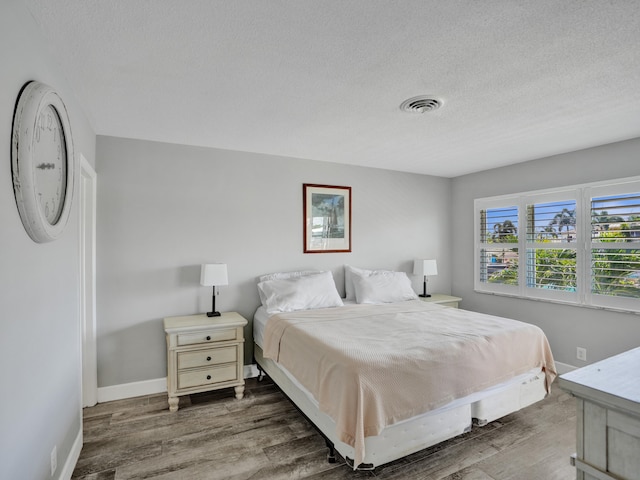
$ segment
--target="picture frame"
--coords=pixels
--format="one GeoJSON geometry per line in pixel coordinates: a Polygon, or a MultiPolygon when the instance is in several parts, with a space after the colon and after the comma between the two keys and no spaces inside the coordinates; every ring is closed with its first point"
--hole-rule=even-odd
{"type": "Polygon", "coordinates": [[[351,223],[352,215],[351,202],[352,198],[351,187],[313,184],[303,184],[303,227],[304,253],[328,253],[351,252],[351,223]]]}

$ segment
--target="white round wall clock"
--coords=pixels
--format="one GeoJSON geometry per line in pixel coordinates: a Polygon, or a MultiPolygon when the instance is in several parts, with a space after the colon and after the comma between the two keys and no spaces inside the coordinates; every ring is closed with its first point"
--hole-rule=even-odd
{"type": "Polygon", "coordinates": [[[12,138],[12,167],[14,191],[17,205],[22,222],[28,234],[35,242],[42,243],[57,239],[61,234],[68,221],[73,196],[75,163],[72,138],[67,110],[60,96],[50,86],[34,81],[27,84],[20,94],[14,116],[12,138]]]}

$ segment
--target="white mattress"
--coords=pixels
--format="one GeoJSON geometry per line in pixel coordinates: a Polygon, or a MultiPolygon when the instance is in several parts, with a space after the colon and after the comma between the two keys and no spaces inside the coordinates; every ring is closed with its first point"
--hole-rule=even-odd
{"type": "Polygon", "coordinates": [[[262,304],[257,310],[254,315],[253,324],[253,336],[254,342],[263,349],[264,333],[266,323],[269,317],[265,307],[262,304]]]}
{"type": "MultiPolygon", "coordinates": [[[[362,467],[366,464],[366,469],[381,465],[431,446],[470,430],[473,417],[481,426],[527,406],[544,398],[546,394],[544,371],[536,369],[485,390],[454,401],[440,408],[388,426],[377,436],[365,438],[366,452],[362,467]]],[[[337,438],[335,422],[328,416],[320,411],[316,399],[282,365],[263,357],[262,352],[265,326],[270,315],[262,305],[255,314],[253,325],[256,360],[289,397],[322,432],[344,458],[353,459],[355,453],[353,447],[343,443],[337,438]]]]}
{"type": "MultiPolygon", "coordinates": [[[[458,402],[448,405],[436,410],[387,426],[379,435],[365,438],[366,452],[363,463],[358,468],[368,470],[431,446],[471,430],[472,418],[480,418],[479,426],[513,412],[545,397],[545,375],[541,373],[524,380],[521,384],[511,384],[495,390],[493,394],[487,394],[487,398],[471,403],[458,402]]],[[[254,345],[254,349],[256,360],[282,390],[323,434],[348,463],[353,466],[354,448],[340,441],[337,436],[335,422],[327,415],[320,411],[314,398],[302,388],[282,366],[271,360],[263,357],[261,347],[254,345]]]]}
{"type": "MultiPolygon", "coordinates": [[[[521,384],[532,377],[540,373],[541,369],[537,368],[484,390],[453,401],[453,402],[438,409],[440,411],[444,411],[451,408],[455,408],[460,405],[479,402],[512,385],[517,385],[521,384]]],[[[254,343],[263,349],[264,332],[269,315],[265,307],[261,305],[254,314],[253,325],[253,331],[254,343]]],[[[277,364],[278,366],[296,386],[304,392],[314,404],[317,408],[318,403],[310,392],[296,380],[294,376],[285,368],[281,365],[277,364]]],[[[345,304],[354,303],[345,301],[345,304]]],[[[403,422],[412,420],[408,419],[403,422]]]]}

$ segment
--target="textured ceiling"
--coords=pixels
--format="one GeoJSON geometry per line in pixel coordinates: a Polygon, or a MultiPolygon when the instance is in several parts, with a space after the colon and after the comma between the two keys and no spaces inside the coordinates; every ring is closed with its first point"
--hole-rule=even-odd
{"type": "Polygon", "coordinates": [[[238,0],[23,0],[35,18],[98,134],[263,153],[423,173],[449,177],[640,136],[640,2],[636,0],[487,0],[483,1],[405,0],[238,0]],[[439,110],[423,115],[403,112],[398,107],[406,98],[429,93],[444,103],[439,110]]]}

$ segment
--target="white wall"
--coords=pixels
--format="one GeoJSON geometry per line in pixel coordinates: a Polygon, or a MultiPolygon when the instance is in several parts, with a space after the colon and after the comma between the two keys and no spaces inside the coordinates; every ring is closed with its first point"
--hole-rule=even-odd
{"type": "MultiPolygon", "coordinates": [[[[438,258],[439,275],[430,282],[430,290],[450,292],[450,179],[264,155],[97,136],[98,199],[97,266],[98,327],[98,380],[101,387],[159,378],[166,376],[166,356],[162,317],[203,312],[211,309],[211,288],[199,286],[200,263],[219,261],[228,264],[230,286],[222,288],[215,305],[221,311],[237,311],[250,320],[259,304],[255,277],[268,272],[314,268],[332,270],[339,290],[343,291],[343,263],[364,267],[384,267],[412,272],[413,258],[438,258]],[[353,239],[352,253],[302,254],[302,183],[352,186],[353,239]]],[[[244,331],[247,338],[246,361],[251,360],[251,325],[244,331]]],[[[421,279],[413,277],[417,291],[421,288],[421,279]]]]}
{"type": "Polygon", "coordinates": [[[18,0],[3,0],[0,4],[0,57],[2,61],[0,99],[0,149],[1,155],[0,184],[0,303],[2,307],[0,347],[0,479],[50,479],[50,452],[57,445],[58,467],[54,478],[58,478],[79,434],[81,425],[80,362],[78,300],[78,206],[75,200],[68,226],[60,239],[52,243],[36,244],[28,236],[20,220],[13,193],[11,167],[11,132],[14,108],[19,91],[27,81],[35,79],[51,85],[60,93],[68,108],[77,153],[82,152],[90,162],[94,162],[95,136],[69,90],[64,73],[58,69],[26,8],[18,0]]]}
{"type": "Polygon", "coordinates": [[[462,308],[514,318],[539,325],[548,336],[556,360],[574,366],[584,366],[585,363],[576,359],[576,346],[587,348],[587,362],[591,363],[640,345],[640,315],[623,313],[483,294],[473,293],[474,263],[473,200],[477,198],[640,175],[640,138],[551,157],[455,178],[452,183],[454,234],[453,280],[452,289],[454,294],[463,297],[462,308]]]}

